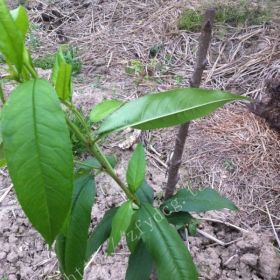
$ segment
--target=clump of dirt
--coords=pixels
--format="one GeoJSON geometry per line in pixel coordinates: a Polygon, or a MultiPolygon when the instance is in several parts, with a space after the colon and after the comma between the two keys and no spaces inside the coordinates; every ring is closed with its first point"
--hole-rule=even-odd
{"type": "Polygon", "coordinates": [[[271,235],[264,233],[258,233],[255,231],[249,231],[242,234],[235,231],[230,232],[223,226],[211,226],[207,225],[207,233],[212,230],[211,235],[220,239],[228,241],[225,246],[221,246],[217,245],[212,241],[206,238],[201,238],[201,236],[190,238],[191,250],[193,253],[195,261],[198,265],[201,278],[207,280],[212,280],[216,279],[225,280],[230,280],[241,279],[245,280],[249,279],[260,280],[277,280],[280,276],[280,256],[276,249],[273,245],[271,235]]]}
{"type": "MultiPolygon", "coordinates": [[[[43,274],[44,275],[52,274],[56,265],[55,255],[54,252],[50,251],[37,232],[31,226],[29,222],[26,218],[17,201],[12,190],[11,190],[0,203],[0,279],[6,280],[33,279],[42,279],[43,274]]],[[[0,177],[0,196],[2,197],[10,186],[11,182],[4,172],[0,177]]]]}
{"type": "Polygon", "coordinates": [[[253,112],[257,115],[264,118],[269,124],[271,127],[279,131],[280,133],[280,76],[275,78],[268,80],[267,83],[267,88],[266,93],[261,100],[255,103],[251,104],[250,109],[251,107],[252,113],[253,112]]]}

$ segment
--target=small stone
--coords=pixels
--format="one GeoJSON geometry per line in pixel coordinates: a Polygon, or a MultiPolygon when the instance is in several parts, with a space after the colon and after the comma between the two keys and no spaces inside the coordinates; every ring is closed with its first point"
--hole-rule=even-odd
{"type": "Polygon", "coordinates": [[[249,232],[251,233],[246,234],[244,239],[240,241],[237,242],[236,245],[241,250],[244,252],[244,251],[253,250],[259,250],[263,243],[260,237],[255,233],[249,232]]]}
{"type": "Polygon", "coordinates": [[[24,257],[23,251],[18,251],[18,257],[20,258],[24,257]]]}
{"type": "Polygon", "coordinates": [[[258,256],[254,254],[248,253],[244,254],[242,257],[241,255],[240,261],[252,267],[256,266],[258,261],[258,256]]]}
{"type": "Polygon", "coordinates": [[[17,224],[15,224],[11,227],[10,231],[16,233],[18,232],[18,228],[19,228],[17,224]]]}
{"type": "Polygon", "coordinates": [[[12,263],[16,262],[18,258],[17,254],[14,252],[10,252],[7,257],[7,260],[12,263]]]}
{"type": "Polygon", "coordinates": [[[10,235],[8,239],[10,240],[8,242],[11,244],[13,244],[17,242],[17,239],[14,235],[10,235]]]}
{"type": "Polygon", "coordinates": [[[9,252],[10,250],[9,244],[7,243],[3,245],[2,250],[5,252],[9,252]]]}
{"type": "Polygon", "coordinates": [[[2,251],[1,253],[0,251],[0,260],[2,260],[6,258],[7,254],[7,253],[2,251]]]}
{"type": "Polygon", "coordinates": [[[9,274],[9,275],[8,279],[11,280],[17,280],[17,276],[14,274],[9,274]]]}
{"type": "Polygon", "coordinates": [[[259,258],[259,264],[261,275],[267,280],[279,280],[280,261],[280,257],[279,256],[276,252],[272,244],[271,243],[267,243],[262,247],[261,252],[259,258]]]}

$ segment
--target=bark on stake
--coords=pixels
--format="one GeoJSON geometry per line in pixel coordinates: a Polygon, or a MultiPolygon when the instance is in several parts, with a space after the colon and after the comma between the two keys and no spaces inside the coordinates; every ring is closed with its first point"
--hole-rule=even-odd
{"type": "MultiPolygon", "coordinates": [[[[207,64],[207,58],[206,58],[212,35],[212,29],[215,16],[215,9],[211,8],[206,11],[205,16],[205,20],[203,24],[200,37],[195,69],[190,82],[190,86],[193,87],[198,88],[200,85],[203,72],[207,64]]],[[[174,192],[179,179],[178,172],[181,164],[182,158],[183,153],[186,140],[190,123],[188,122],[179,127],[175,142],[174,152],[169,165],[167,185],[165,195],[165,200],[172,196],[174,192]]]]}

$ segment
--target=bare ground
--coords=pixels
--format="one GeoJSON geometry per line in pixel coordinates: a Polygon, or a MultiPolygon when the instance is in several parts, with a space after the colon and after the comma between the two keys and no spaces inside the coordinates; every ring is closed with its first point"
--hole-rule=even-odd
{"type": "MultiPolygon", "coordinates": [[[[229,105],[206,118],[192,123],[183,163],[179,185],[192,188],[208,186],[218,190],[236,203],[241,211],[237,213],[225,211],[206,214],[197,237],[189,237],[190,249],[199,268],[201,279],[220,279],[224,280],[247,279],[279,280],[279,253],[269,217],[279,233],[280,160],[280,136],[261,119],[252,114],[241,104],[229,105]],[[219,240],[202,237],[205,232],[219,240]],[[221,245],[219,241],[227,243],[221,245]]],[[[177,86],[187,86],[193,67],[199,34],[178,31],[176,27],[176,17],[185,6],[195,6],[197,2],[181,1],[100,1],[90,2],[67,1],[46,5],[44,1],[30,2],[30,17],[39,27],[35,33],[41,43],[34,51],[34,57],[38,56],[38,52],[51,53],[57,48],[57,44],[67,41],[78,47],[83,66],[82,73],[75,78],[74,102],[87,113],[94,104],[105,98],[118,98],[126,100],[154,91],[164,90],[177,86]],[[125,72],[132,59],[140,60],[146,71],[130,76],[125,72]],[[50,23],[42,20],[44,14],[53,14],[53,9],[60,12],[59,18],[50,23]],[[149,49],[156,46],[160,49],[155,61],[149,57],[149,49]]],[[[279,74],[280,56],[279,34],[276,23],[240,28],[216,29],[209,57],[209,65],[204,77],[203,87],[226,89],[259,99],[264,94],[266,80],[279,74]]],[[[59,279],[57,262],[54,253],[43,243],[41,238],[32,228],[18,205],[12,190],[8,192],[11,182],[4,168],[1,172],[0,195],[3,199],[0,206],[0,276],[10,279],[59,279]]],[[[137,134],[145,143],[149,162],[149,181],[160,198],[166,182],[166,167],[172,148],[176,128],[137,134]]],[[[105,245],[88,264],[85,279],[124,279],[128,254],[126,247],[122,245],[112,257],[105,257],[105,245]]],[[[108,208],[121,202],[124,198],[114,183],[104,175],[98,178],[98,200],[93,209],[92,221],[93,227],[108,208]]],[[[119,163],[116,170],[123,175],[134,141],[134,132],[127,131],[119,134],[104,143],[105,150],[118,154],[119,163]]]]}

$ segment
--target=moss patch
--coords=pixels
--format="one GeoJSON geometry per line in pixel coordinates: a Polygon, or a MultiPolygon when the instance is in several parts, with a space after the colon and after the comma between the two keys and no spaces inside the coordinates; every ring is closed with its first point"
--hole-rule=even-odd
{"type": "Polygon", "coordinates": [[[193,32],[198,31],[201,27],[202,22],[203,18],[201,11],[197,11],[189,9],[183,11],[178,20],[177,25],[178,29],[181,30],[191,31],[193,32]]]}
{"type": "MultiPolygon", "coordinates": [[[[82,64],[78,57],[78,53],[76,48],[66,46],[64,50],[63,51],[66,62],[72,65],[72,75],[79,74],[81,71],[82,64]]],[[[41,57],[34,59],[33,63],[36,68],[40,68],[45,70],[48,69],[52,69],[54,65],[56,57],[56,53],[54,54],[47,54],[41,57]]]]}
{"type": "Polygon", "coordinates": [[[237,1],[237,3],[223,4],[219,3],[216,7],[217,11],[216,16],[216,21],[223,24],[227,24],[231,26],[242,26],[246,24],[249,25],[257,25],[262,24],[266,22],[270,19],[268,13],[267,9],[258,5],[253,5],[250,1],[246,1],[242,0],[243,1],[237,1]]]}
{"type": "MultiPolygon", "coordinates": [[[[266,8],[256,4],[252,4],[250,0],[242,0],[232,3],[225,3],[219,2],[215,5],[216,11],[216,23],[218,23],[235,27],[247,25],[257,25],[262,24],[269,21],[270,19],[268,8],[266,8]]],[[[179,17],[177,23],[178,30],[182,30],[194,32],[199,31],[202,24],[204,11],[209,7],[202,6],[196,10],[188,9],[183,11],[179,17]]]]}
{"type": "Polygon", "coordinates": [[[33,63],[36,68],[40,68],[45,70],[48,69],[52,69],[54,65],[55,61],[55,54],[48,54],[41,57],[34,59],[33,63]]]}

